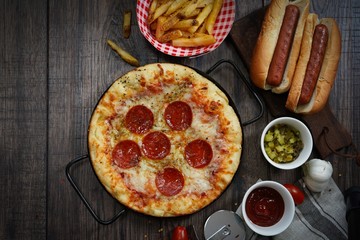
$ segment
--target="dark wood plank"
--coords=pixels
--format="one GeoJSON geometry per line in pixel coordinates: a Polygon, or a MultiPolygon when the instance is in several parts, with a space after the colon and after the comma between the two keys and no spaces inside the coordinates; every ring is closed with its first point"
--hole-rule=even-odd
{"type": "Polygon", "coordinates": [[[46,235],[46,177],[47,143],[47,7],[46,1],[39,0],[30,2],[8,1],[2,1],[0,7],[0,30],[1,34],[0,41],[0,151],[1,158],[0,165],[1,182],[0,187],[0,200],[1,204],[0,213],[0,239],[45,239],[46,235]]]}
{"type": "MultiPolygon", "coordinates": [[[[49,144],[49,174],[48,183],[49,187],[48,204],[48,238],[53,239],[63,239],[65,235],[75,239],[134,239],[138,237],[147,235],[154,239],[159,239],[162,233],[157,230],[161,228],[161,222],[152,218],[129,211],[109,227],[105,227],[97,223],[87,210],[66,179],[64,170],[66,165],[71,159],[83,154],[87,153],[87,129],[92,111],[102,94],[114,80],[133,68],[122,60],[106,45],[106,40],[110,38],[131,52],[136,57],[140,59],[141,64],[157,61],[157,53],[150,44],[145,41],[136,25],[135,2],[93,1],[50,1],[49,10],[49,108],[49,136],[51,140],[49,144]],[[130,9],[132,13],[132,30],[130,38],[125,40],[121,35],[122,15],[125,9],[130,9]]],[[[119,203],[111,198],[98,182],[88,161],[74,167],[72,174],[92,206],[102,219],[108,219],[120,209],[119,203]]]]}

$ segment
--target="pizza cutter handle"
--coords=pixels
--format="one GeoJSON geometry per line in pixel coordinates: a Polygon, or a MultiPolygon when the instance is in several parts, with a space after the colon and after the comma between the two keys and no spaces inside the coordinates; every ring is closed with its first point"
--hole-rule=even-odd
{"type": "Polygon", "coordinates": [[[264,112],[264,106],[263,102],[256,91],[246,78],[242,72],[235,63],[231,60],[226,59],[222,59],[215,63],[211,68],[206,71],[206,74],[210,74],[212,72],[223,63],[227,63],[231,65],[237,72],[240,76],[241,80],[243,81],[248,89],[256,100],[259,106],[260,110],[260,111],[258,114],[258,115],[251,119],[242,123],[243,126],[245,126],[255,122],[261,118],[263,116],[264,112]]]}
{"type": "Polygon", "coordinates": [[[83,155],[72,160],[67,164],[66,169],[66,174],[67,178],[72,186],[91,214],[99,224],[108,225],[112,223],[120,217],[125,211],[125,209],[123,209],[115,215],[115,216],[108,220],[102,220],[95,212],[88,201],[83,194],[78,186],[75,182],[70,173],[70,170],[72,166],[84,160],[89,158],[89,156],[87,155],[83,155]]]}

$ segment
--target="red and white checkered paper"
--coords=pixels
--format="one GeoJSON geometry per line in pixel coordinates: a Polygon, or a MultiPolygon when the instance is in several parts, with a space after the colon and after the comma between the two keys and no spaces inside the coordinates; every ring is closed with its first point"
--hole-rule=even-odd
{"type": "Polygon", "coordinates": [[[141,32],[148,41],[158,50],[164,53],[172,56],[183,57],[187,57],[205,54],[215,49],[224,41],[231,29],[235,18],[235,4],[234,0],[224,0],[223,5],[215,23],[214,27],[213,34],[217,42],[209,46],[203,47],[175,47],[168,43],[162,43],[158,42],[152,34],[149,25],[147,24],[148,12],[150,6],[151,0],[137,0],[137,7],[136,11],[138,24],[141,32]]]}

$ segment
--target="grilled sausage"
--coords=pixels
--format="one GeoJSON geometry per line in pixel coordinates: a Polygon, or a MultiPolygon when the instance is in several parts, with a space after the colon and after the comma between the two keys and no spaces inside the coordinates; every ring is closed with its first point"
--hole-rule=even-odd
{"type": "Polygon", "coordinates": [[[277,42],[272,60],[269,69],[268,74],[266,82],[270,85],[275,86],[279,86],[282,80],[285,70],[290,52],[295,34],[295,33],[300,15],[300,11],[298,7],[294,5],[287,5],[285,13],[279,35],[277,42]]]}
{"type": "Polygon", "coordinates": [[[298,104],[302,105],[303,104],[309,103],[314,91],[320,72],[323,62],[328,41],[329,36],[327,27],[323,24],[320,24],[315,27],[312,44],[310,58],[308,62],[306,71],[304,79],[298,104]]]}

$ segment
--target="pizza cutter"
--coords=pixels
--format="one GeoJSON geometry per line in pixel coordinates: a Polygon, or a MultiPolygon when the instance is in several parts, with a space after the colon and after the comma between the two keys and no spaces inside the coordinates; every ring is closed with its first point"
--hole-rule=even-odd
{"type": "Polygon", "coordinates": [[[245,227],[243,222],[239,215],[234,212],[227,210],[219,210],[208,217],[205,223],[204,228],[204,234],[206,240],[244,240],[246,236],[245,227]]]}

